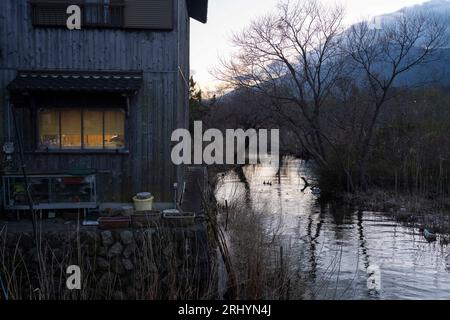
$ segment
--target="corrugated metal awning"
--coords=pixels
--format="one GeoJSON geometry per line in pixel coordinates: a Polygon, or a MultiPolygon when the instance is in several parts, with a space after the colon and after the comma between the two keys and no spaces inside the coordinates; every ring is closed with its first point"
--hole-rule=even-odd
{"type": "Polygon", "coordinates": [[[138,91],[141,86],[143,78],[142,72],[118,72],[102,71],[98,72],[86,71],[19,71],[17,77],[8,85],[8,89],[13,92],[47,92],[51,91],[66,92],[121,92],[125,93],[138,91]]]}

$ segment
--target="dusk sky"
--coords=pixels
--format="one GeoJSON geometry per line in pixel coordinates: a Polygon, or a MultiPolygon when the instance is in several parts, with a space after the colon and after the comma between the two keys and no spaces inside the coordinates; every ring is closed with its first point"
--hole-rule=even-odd
{"type": "MultiPolygon", "coordinates": [[[[205,25],[192,20],[191,27],[191,73],[204,90],[214,90],[217,84],[214,78],[210,73],[211,69],[218,65],[219,59],[221,57],[225,58],[229,56],[232,49],[230,43],[230,39],[232,34],[241,30],[254,18],[260,16],[269,12],[275,8],[279,0],[209,0],[209,12],[208,23],[205,25]]],[[[396,11],[404,7],[422,3],[426,1],[422,0],[323,0],[323,3],[331,5],[340,4],[345,6],[347,15],[346,23],[350,23],[358,20],[396,11]]]]}

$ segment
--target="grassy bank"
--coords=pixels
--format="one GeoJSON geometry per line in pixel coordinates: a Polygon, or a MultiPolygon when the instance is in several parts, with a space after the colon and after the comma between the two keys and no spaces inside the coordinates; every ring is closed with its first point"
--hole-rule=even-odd
{"type": "Polygon", "coordinates": [[[435,232],[443,234],[450,234],[450,199],[441,198],[439,199],[432,199],[423,196],[411,194],[399,193],[377,189],[364,192],[347,193],[342,196],[345,203],[357,210],[378,212],[390,216],[396,220],[418,228],[428,228],[435,232]]]}
{"type": "Polygon", "coordinates": [[[231,262],[234,280],[236,299],[255,300],[265,299],[276,300],[302,299],[305,291],[305,280],[292,264],[294,255],[289,245],[283,242],[280,231],[277,227],[277,221],[270,220],[273,216],[265,212],[256,212],[252,210],[242,201],[236,201],[227,206],[219,207],[218,221],[223,231],[231,262]]]}
{"type": "MultiPolygon", "coordinates": [[[[226,266],[224,299],[251,300],[277,300],[302,299],[307,289],[307,276],[300,273],[294,259],[295,255],[290,244],[283,240],[283,235],[276,217],[263,208],[259,210],[254,210],[246,197],[242,195],[225,204],[217,202],[216,197],[209,197],[206,204],[209,220],[212,225],[209,229],[216,233],[217,245],[226,266]]],[[[246,180],[241,166],[212,166],[208,168],[212,190],[214,190],[220,176],[225,172],[234,171],[241,180],[246,180]]]]}

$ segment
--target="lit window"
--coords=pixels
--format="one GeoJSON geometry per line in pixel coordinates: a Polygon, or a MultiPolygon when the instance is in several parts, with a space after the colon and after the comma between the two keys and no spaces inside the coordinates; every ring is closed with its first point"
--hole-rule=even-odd
{"type": "Polygon", "coordinates": [[[123,148],[125,142],[124,137],[124,133],[125,129],[124,126],[125,120],[124,113],[111,111],[105,111],[104,114],[104,136],[105,148],[112,149],[123,148]]]}
{"type": "Polygon", "coordinates": [[[40,149],[47,149],[51,150],[60,149],[85,149],[89,150],[108,149],[121,149],[125,147],[124,130],[125,132],[125,114],[120,110],[86,110],[78,109],[64,110],[51,109],[53,110],[44,110],[39,113],[39,143],[40,149]]]}
{"type": "Polygon", "coordinates": [[[99,111],[84,111],[83,115],[84,133],[84,147],[87,149],[103,149],[103,112],[99,111]]]}
{"type": "Polygon", "coordinates": [[[61,147],[65,149],[80,149],[82,146],[81,131],[82,133],[81,120],[81,111],[77,110],[69,110],[60,112],[60,119],[61,141],[61,147]]]}
{"type": "Polygon", "coordinates": [[[60,139],[59,112],[55,111],[44,111],[39,114],[40,134],[40,144],[41,148],[56,149],[60,147],[60,139]]]}

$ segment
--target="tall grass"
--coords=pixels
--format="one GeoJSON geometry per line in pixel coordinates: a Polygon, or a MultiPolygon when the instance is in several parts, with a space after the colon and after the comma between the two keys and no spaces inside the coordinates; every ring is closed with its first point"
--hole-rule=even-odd
{"type": "Polygon", "coordinates": [[[306,283],[293,265],[295,263],[294,254],[289,244],[283,241],[279,223],[272,220],[273,215],[268,214],[265,210],[257,211],[251,209],[246,201],[245,197],[239,199],[235,199],[226,206],[217,205],[209,206],[210,210],[214,207],[217,224],[215,228],[220,229],[221,241],[218,245],[226,248],[227,255],[221,255],[227,264],[228,280],[228,285],[224,294],[224,298],[243,300],[264,300],[269,299],[273,300],[302,299],[306,283]]]}

